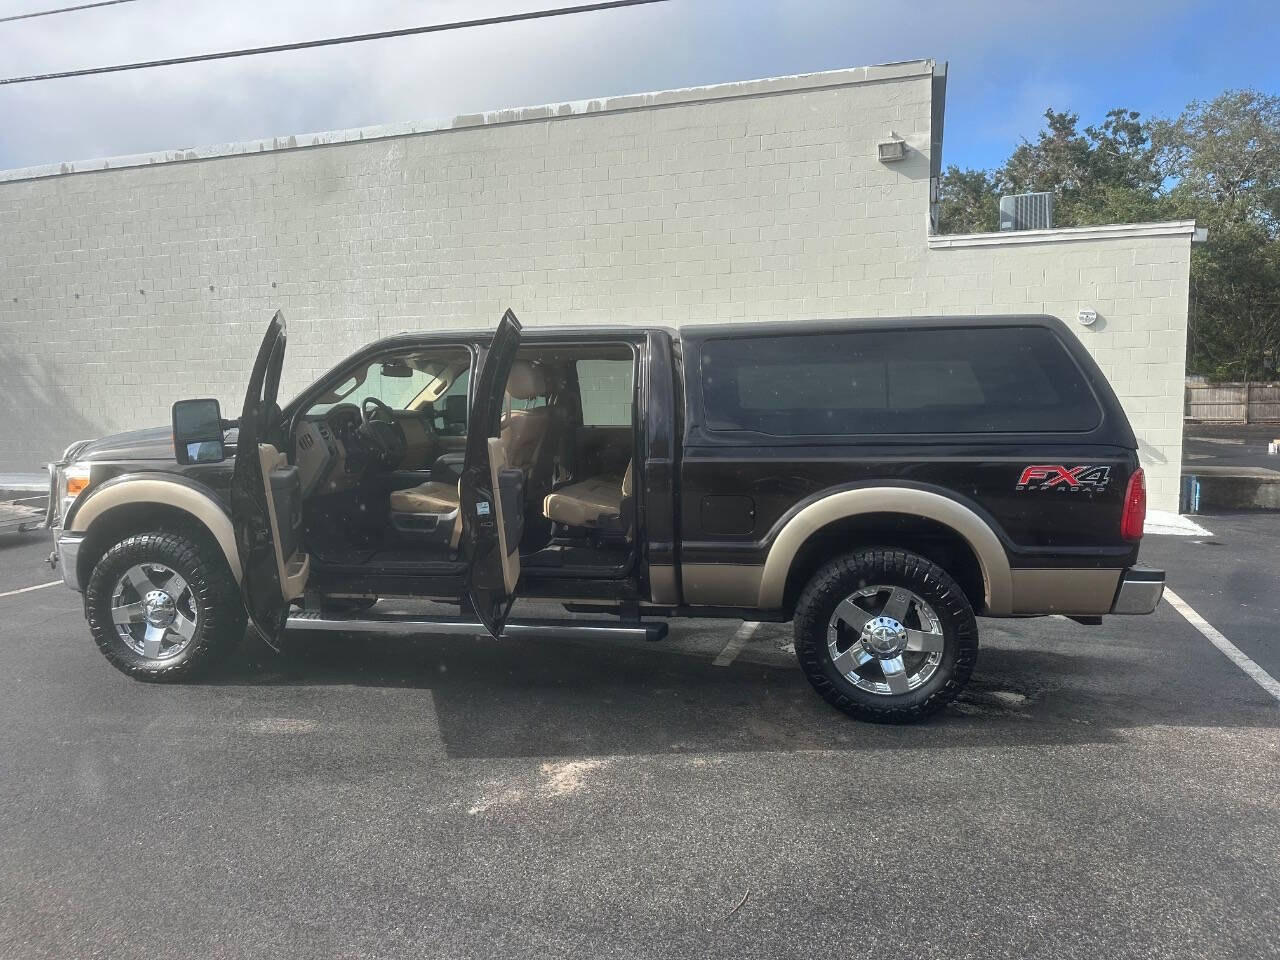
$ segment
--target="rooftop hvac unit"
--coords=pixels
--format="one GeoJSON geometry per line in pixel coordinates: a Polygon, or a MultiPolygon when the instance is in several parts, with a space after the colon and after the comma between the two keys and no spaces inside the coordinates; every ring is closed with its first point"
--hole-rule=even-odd
{"type": "Polygon", "coordinates": [[[1049,192],[1002,196],[999,201],[999,231],[1009,231],[1040,229],[1050,229],[1053,225],[1053,194],[1049,192]]]}

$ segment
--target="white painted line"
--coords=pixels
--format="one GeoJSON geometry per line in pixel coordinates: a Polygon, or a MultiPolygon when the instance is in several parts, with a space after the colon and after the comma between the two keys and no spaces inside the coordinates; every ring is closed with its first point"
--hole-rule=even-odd
{"type": "Polygon", "coordinates": [[[746,621],[742,624],[712,663],[717,666],[728,666],[736,659],[746,643],[760,627],[762,623],[746,621]]]}
{"type": "Polygon", "coordinates": [[[1203,618],[1175,593],[1166,587],[1164,595],[1171,605],[1194,627],[1245,673],[1278,701],[1280,701],[1280,683],[1203,618]]]}
{"type": "Polygon", "coordinates": [[[42,589],[63,583],[63,580],[59,580],[33,586],[23,588],[16,590],[0,593],[0,598],[12,596],[42,589]]]}

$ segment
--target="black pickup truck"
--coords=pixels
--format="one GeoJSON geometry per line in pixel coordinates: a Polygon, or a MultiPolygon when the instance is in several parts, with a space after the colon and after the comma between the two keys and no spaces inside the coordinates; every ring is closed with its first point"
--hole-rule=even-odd
{"type": "Polygon", "coordinates": [[[656,328],[593,326],[525,329],[508,310],[495,332],[437,331],[381,339],[341,362],[282,408],[276,401],[287,336],[277,313],[261,345],[238,420],[225,420],[214,400],[179,400],[169,427],[73,444],[51,471],[52,562],[83,597],[90,631],[108,660],[130,675],[150,680],[184,679],[240,642],[248,621],[273,645],[287,626],[351,632],[662,637],[667,617],[713,617],[794,622],[797,659],[820,695],[854,717],[893,721],[918,720],[952,699],[969,679],[978,649],[977,617],[1061,615],[1092,623],[1105,614],[1150,614],[1162,596],[1164,573],[1136,567],[1145,511],[1144,483],[1131,427],[1105,378],[1070,331],[1054,317],[927,318],[656,328]],[[577,616],[560,620],[508,620],[515,596],[557,600],[577,616]],[[457,617],[391,614],[379,600],[406,597],[458,603],[457,617]]]}

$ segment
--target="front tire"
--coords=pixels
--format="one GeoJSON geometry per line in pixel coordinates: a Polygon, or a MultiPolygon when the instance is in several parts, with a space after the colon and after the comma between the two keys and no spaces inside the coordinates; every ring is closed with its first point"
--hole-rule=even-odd
{"type": "Polygon", "coordinates": [[[977,656],[978,632],[970,602],[953,578],[927,558],[905,550],[876,548],[857,551],[833,560],[818,571],[802,593],[794,615],[795,651],[808,679],[820,695],[838,709],[862,720],[895,723],[916,722],[936,712],[956,697],[969,680],[977,656]]]}
{"type": "Polygon", "coordinates": [[[100,650],[112,665],[131,677],[153,681],[183,681],[206,669],[235,648],[244,638],[247,617],[240,592],[220,551],[202,538],[179,532],[149,532],[128,537],[107,551],[94,566],[86,592],[86,606],[91,633],[100,650]]]}

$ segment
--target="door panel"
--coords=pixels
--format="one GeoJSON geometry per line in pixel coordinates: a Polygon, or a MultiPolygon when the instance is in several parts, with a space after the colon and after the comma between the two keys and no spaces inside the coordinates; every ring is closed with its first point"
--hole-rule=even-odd
{"type": "Polygon", "coordinates": [[[498,438],[506,383],[519,345],[521,325],[510,309],[501,320],[488,351],[479,368],[466,441],[464,468],[459,487],[462,523],[462,544],[467,563],[467,595],[479,618],[494,638],[500,637],[515,594],[519,576],[519,545],[523,522],[523,473],[506,468],[505,449],[498,438]]]}
{"type": "Polygon", "coordinates": [[[643,359],[638,420],[644,424],[644,468],[640,484],[640,529],[647,546],[644,552],[653,602],[676,604],[680,599],[678,575],[676,491],[675,487],[679,449],[679,417],[676,386],[678,375],[671,336],[663,331],[650,331],[647,335],[647,351],[643,359]]]}
{"type": "Polygon", "coordinates": [[[277,393],[286,345],[286,329],[283,314],[277,311],[268,327],[252,369],[239,424],[231,491],[232,517],[243,574],[242,592],[250,620],[270,645],[276,646],[286,618],[289,602],[302,594],[309,574],[309,558],[297,549],[301,520],[301,486],[297,470],[272,442],[281,431],[277,393]]]}
{"type": "Polygon", "coordinates": [[[491,485],[497,493],[494,501],[500,562],[502,567],[504,591],[509,595],[514,595],[520,572],[519,546],[523,537],[524,519],[524,474],[521,469],[507,467],[505,448],[501,439],[492,437],[488,441],[491,485]]]}

